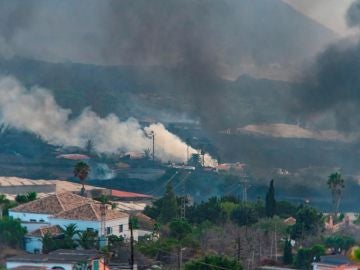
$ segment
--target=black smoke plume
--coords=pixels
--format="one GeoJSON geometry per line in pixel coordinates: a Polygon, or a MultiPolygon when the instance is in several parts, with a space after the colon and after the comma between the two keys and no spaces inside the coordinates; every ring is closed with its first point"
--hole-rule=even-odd
{"type": "MultiPolygon", "coordinates": [[[[294,107],[298,114],[302,116],[305,121],[317,119],[321,116],[328,121],[329,127],[333,127],[347,133],[358,132],[360,129],[360,41],[354,42],[350,40],[343,40],[338,43],[330,46],[316,58],[314,65],[306,71],[303,79],[304,87],[296,93],[297,103],[294,107]]],[[[356,1],[350,7],[347,13],[347,22],[350,27],[360,27],[360,1],[356,1]]]]}

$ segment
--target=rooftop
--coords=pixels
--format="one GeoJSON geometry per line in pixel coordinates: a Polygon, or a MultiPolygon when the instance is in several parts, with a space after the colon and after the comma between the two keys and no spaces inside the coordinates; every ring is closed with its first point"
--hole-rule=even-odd
{"type": "MultiPolygon", "coordinates": [[[[65,211],[62,212],[53,216],[52,218],[64,219],[79,220],[97,221],[101,221],[101,204],[96,202],[91,202],[86,204],[85,204],[69,210],[65,211]]],[[[105,208],[106,210],[105,211],[106,215],[105,216],[105,220],[112,220],[122,218],[127,218],[129,215],[125,213],[105,208]]]]}
{"type": "Polygon", "coordinates": [[[69,210],[92,201],[93,200],[74,194],[70,192],[64,192],[62,193],[58,193],[30,202],[23,204],[11,209],[12,212],[22,212],[44,214],[56,214],[60,212],[69,210]]]}
{"type": "Polygon", "coordinates": [[[53,185],[55,184],[50,181],[46,180],[33,180],[24,178],[14,177],[6,177],[2,176],[1,178],[0,176],[0,186],[17,186],[36,185],[53,185]]]}
{"type": "Polygon", "coordinates": [[[111,196],[119,198],[149,198],[147,199],[153,198],[153,196],[144,194],[130,192],[117,190],[111,190],[111,196]]]}
{"type": "Polygon", "coordinates": [[[60,227],[56,225],[53,226],[43,227],[35,230],[27,234],[26,236],[31,237],[43,237],[48,233],[52,235],[58,235],[62,234],[62,231],[60,227]]]}
{"type": "Polygon", "coordinates": [[[95,250],[83,250],[85,251],[76,250],[72,251],[68,250],[58,250],[47,254],[26,254],[18,256],[11,257],[7,259],[7,262],[11,262],[34,263],[69,263],[71,264],[100,258],[103,256],[95,250]]]}
{"type": "Polygon", "coordinates": [[[321,256],[320,261],[321,264],[338,265],[351,264],[351,262],[346,256],[342,255],[328,255],[326,256],[321,256]]]}
{"type": "Polygon", "coordinates": [[[25,266],[20,266],[13,268],[10,269],[12,270],[47,270],[47,268],[46,267],[34,266],[29,266],[23,265],[25,266]]]}

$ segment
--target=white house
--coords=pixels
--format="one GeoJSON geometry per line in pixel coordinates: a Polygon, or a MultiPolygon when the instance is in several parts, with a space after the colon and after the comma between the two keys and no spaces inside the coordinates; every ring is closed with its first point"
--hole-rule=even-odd
{"type": "Polygon", "coordinates": [[[22,226],[26,227],[29,232],[49,225],[49,217],[64,211],[66,211],[87,203],[93,200],[68,192],[54,194],[31,202],[23,204],[9,210],[9,215],[15,219],[21,220],[22,226]]]}
{"type": "Polygon", "coordinates": [[[90,230],[97,231],[99,236],[104,235],[111,235],[122,236],[125,238],[130,238],[130,233],[128,225],[129,219],[129,215],[125,213],[121,212],[105,207],[102,211],[102,204],[93,201],[69,210],[61,212],[55,215],[49,217],[49,221],[51,225],[58,225],[62,227],[68,226],[70,224],[76,224],[78,229],[81,231],[90,230]],[[102,220],[103,222],[103,232],[102,229],[102,220]]]}
{"type": "Polygon", "coordinates": [[[25,250],[30,253],[42,253],[43,251],[43,244],[42,240],[45,235],[49,234],[53,237],[57,237],[63,234],[60,227],[56,225],[54,226],[49,226],[40,228],[33,231],[25,235],[25,250]]]}
{"type": "MultiPolygon", "coordinates": [[[[46,228],[56,228],[53,226],[58,226],[64,228],[70,224],[76,224],[78,230],[82,231],[91,230],[98,233],[99,236],[106,236],[111,235],[122,236],[126,239],[130,239],[130,233],[128,225],[129,221],[129,215],[121,211],[110,209],[94,200],[87,198],[68,192],[65,192],[52,195],[27,203],[21,205],[14,208],[9,211],[9,215],[15,219],[19,219],[24,227],[26,227],[29,233],[25,238],[25,246],[27,251],[31,253],[42,253],[42,242],[41,240],[44,235],[46,228]]],[[[137,240],[136,233],[134,239],[137,240]]]]}

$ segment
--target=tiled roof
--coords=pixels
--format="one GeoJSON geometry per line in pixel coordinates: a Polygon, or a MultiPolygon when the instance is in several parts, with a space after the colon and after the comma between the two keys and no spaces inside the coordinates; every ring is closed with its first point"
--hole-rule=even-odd
{"type": "Polygon", "coordinates": [[[35,230],[27,234],[27,236],[38,237],[43,237],[46,233],[50,233],[50,234],[55,236],[58,235],[62,234],[61,228],[58,226],[57,225],[53,226],[43,227],[35,230]]]}
{"type": "MultiPolygon", "coordinates": [[[[77,220],[100,221],[101,221],[101,204],[99,203],[95,203],[91,202],[72,209],[67,211],[64,211],[60,213],[53,216],[52,218],[77,220]]],[[[105,212],[106,213],[105,220],[112,220],[120,218],[124,218],[128,217],[128,214],[110,209],[106,209],[105,212]]]]}
{"type": "Polygon", "coordinates": [[[65,192],[63,193],[59,193],[55,194],[27,203],[23,204],[11,209],[11,211],[16,212],[36,213],[41,214],[56,214],[60,212],[69,210],[92,201],[92,200],[75,194],[70,192],[65,192]]]}
{"type": "Polygon", "coordinates": [[[142,213],[138,213],[135,215],[135,219],[136,217],[138,221],[138,225],[140,229],[149,230],[151,230],[150,231],[154,229],[155,221],[149,217],[145,215],[142,213]]]}
{"type": "Polygon", "coordinates": [[[111,190],[111,196],[121,198],[153,198],[153,196],[144,194],[130,192],[117,190],[111,190]]]}

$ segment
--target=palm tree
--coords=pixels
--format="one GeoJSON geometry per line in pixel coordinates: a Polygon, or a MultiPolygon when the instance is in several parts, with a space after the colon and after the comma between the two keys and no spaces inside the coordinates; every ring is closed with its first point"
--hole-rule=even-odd
{"type": "Polygon", "coordinates": [[[85,180],[87,177],[90,171],[90,167],[84,162],[79,162],[75,165],[73,172],[75,177],[79,178],[80,181],[82,185],[82,188],[80,194],[83,195],[85,194],[85,189],[84,184],[85,180]]]}
{"type": "Polygon", "coordinates": [[[76,244],[73,239],[75,235],[79,234],[79,231],[76,224],[72,223],[68,225],[63,229],[62,227],[62,232],[64,235],[64,248],[71,249],[76,248],[77,245],[76,244]]]}
{"type": "Polygon", "coordinates": [[[327,183],[328,186],[331,191],[332,197],[332,201],[334,214],[334,218],[338,217],[337,216],[341,198],[342,192],[345,186],[344,181],[340,173],[336,172],[337,173],[332,173],[329,177],[327,183]]]}
{"type": "Polygon", "coordinates": [[[83,248],[85,249],[89,249],[96,248],[97,234],[96,232],[89,230],[85,230],[85,231],[78,233],[79,238],[78,241],[79,245],[83,248]]]}
{"type": "Polygon", "coordinates": [[[1,218],[3,213],[4,207],[5,206],[10,202],[4,194],[0,194],[0,218],[1,218]]]}

